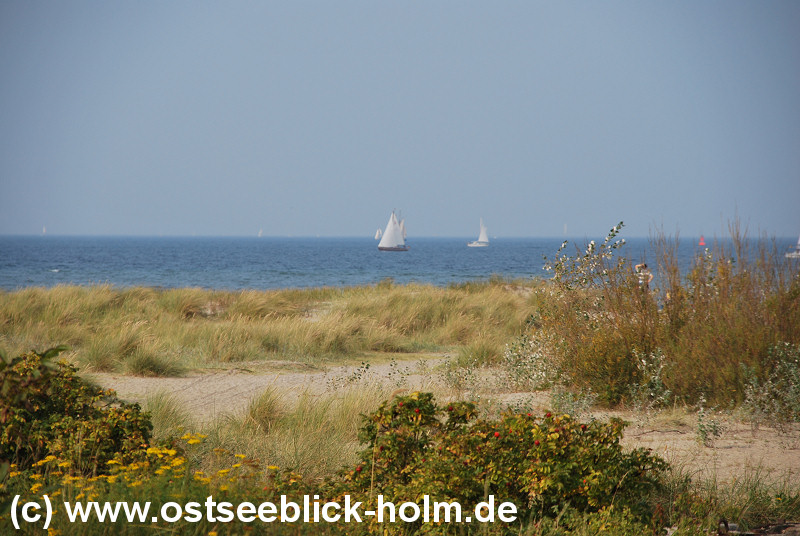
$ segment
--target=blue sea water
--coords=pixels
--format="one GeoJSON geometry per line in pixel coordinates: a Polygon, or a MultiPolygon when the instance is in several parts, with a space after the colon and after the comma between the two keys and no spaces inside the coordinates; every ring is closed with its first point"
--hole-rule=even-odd
{"type": "MultiPolygon", "coordinates": [[[[110,284],[119,287],[143,286],[168,288],[195,287],[226,290],[292,288],[370,285],[390,277],[395,283],[417,282],[443,286],[448,284],[487,279],[494,275],[506,278],[549,277],[543,269],[543,254],[553,259],[563,238],[493,239],[489,248],[467,248],[466,243],[471,238],[420,238],[410,241],[408,252],[379,252],[375,241],[369,238],[254,238],[210,237],[84,237],[62,236],[0,236],[0,288],[8,290],[31,286],[110,284]]],[[[647,239],[630,239],[622,251],[636,262],[649,259],[652,267],[655,260],[647,239]]],[[[686,268],[698,250],[696,240],[683,240],[678,253],[679,262],[686,268]]],[[[584,246],[586,240],[575,240],[575,245],[584,246]]]]}

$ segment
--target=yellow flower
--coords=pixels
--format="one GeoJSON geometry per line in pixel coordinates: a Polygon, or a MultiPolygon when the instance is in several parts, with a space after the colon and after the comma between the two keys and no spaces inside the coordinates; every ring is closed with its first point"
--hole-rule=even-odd
{"type": "Polygon", "coordinates": [[[30,492],[32,493],[36,493],[42,486],[42,484],[37,482],[30,488],[30,492]]]}
{"type": "Polygon", "coordinates": [[[236,454],[235,457],[240,459],[244,459],[246,456],[242,454],[236,454]]]}
{"type": "Polygon", "coordinates": [[[176,467],[181,465],[185,463],[185,459],[181,458],[175,458],[171,463],[172,467],[176,467]]]}
{"type": "Polygon", "coordinates": [[[56,459],[56,457],[52,455],[48,455],[48,456],[41,460],[33,464],[34,468],[48,463],[56,459]]]}

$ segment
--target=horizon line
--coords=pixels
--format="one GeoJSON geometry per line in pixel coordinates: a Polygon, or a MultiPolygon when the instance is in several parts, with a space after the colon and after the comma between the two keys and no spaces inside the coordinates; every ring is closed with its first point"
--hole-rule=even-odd
{"type": "MultiPolygon", "coordinates": [[[[227,234],[223,235],[203,234],[96,234],[74,233],[61,234],[57,233],[6,233],[0,232],[0,237],[53,237],[62,238],[66,237],[81,238],[223,238],[284,239],[361,239],[374,241],[374,238],[367,235],[264,235],[260,236],[249,234],[227,234]]],[[[565,240],[590,239],[589,235],[501,235],[489,237],[493,240],[514,239],[556,239],[565,240]]],[[[475,238],[471,235],[419,235],[406,240],[412,243],[414,239],[449,239],[468,240],[475,238]]],[[[695,235],[677,235],[678,239],[683,238],[699,238],[705,236],[707,240],[720,239],[715,235],[706,235],[702,233],[695,235]]],[[[625,239],[652,239],[651,235],[620,236],[625,239]]],[[[774,235],[767,235],[771,239],[794,239],[793,235],[780,236],[774,235]]],[[[751,238],[762,238],[757,235],[751,238]]],[[[676,237],[673,234],[666,237],[676,237]]]]}

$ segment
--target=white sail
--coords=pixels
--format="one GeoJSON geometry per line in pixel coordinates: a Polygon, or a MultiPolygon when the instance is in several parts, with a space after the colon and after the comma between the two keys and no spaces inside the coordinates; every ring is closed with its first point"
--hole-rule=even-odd
{"type": "Polygon", "coordinates": [[[482,217],[480,220],[480,229],[479,236],[477,241],[469,242],[468,245],[470,247],[485,247],[489,245],[489,241],[488,236],[487,229],[483,222],[482,217]]]}
{"type": "Polygon", "coordinates": [[[797,244],[794,249],[790,248],[790,249],[785,255],[786,258],[800,259],[800,238],[799,236],[797,244]]]}
{"type": "Polygon", "coordinates": [[[382,230],[379,228],[378,228],[375,234],[375,235],[374,239],[377,240],[381,238],[382,234],[382,230]]]}
{"type": "Polygon", "coordinates": [[[382,237],[378,245],[379,250],[390,251],[406,251],[408,248],[405,244],[404,228],[403,224],[399,222],[394,212],[392,212],[388,224],[383,232],[382,237]]]}
{"type": "Polygon", "coordinates": [[[487,229],[483,222],[482,217],[480,220],[480,231],[479,235],[478,242],[484,242],[488,243],[489,241],[487,233],[487,229]]]}

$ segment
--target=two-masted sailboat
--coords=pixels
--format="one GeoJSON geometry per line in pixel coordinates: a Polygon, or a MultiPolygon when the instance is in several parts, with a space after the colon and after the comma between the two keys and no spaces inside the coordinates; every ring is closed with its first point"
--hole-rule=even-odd
{"type": "Polygon", "coordinates": [[[489,246],[489,241],[487,233],[487,229],[483,222],[482,217],[480,220],[480,231],[478,239],[476,241],[468,242],[468,247],[485,247],[489,246]]]}
{"type": "Polygon", "coordinates": [[[380,229],[376,232],[375,239],[381,238],[377,248],[381,251],[408,251],[409,247],[405,244],[406,232],[404,220],[398,220],[393,210],[388,223],[383,233],[380,229]]]}

